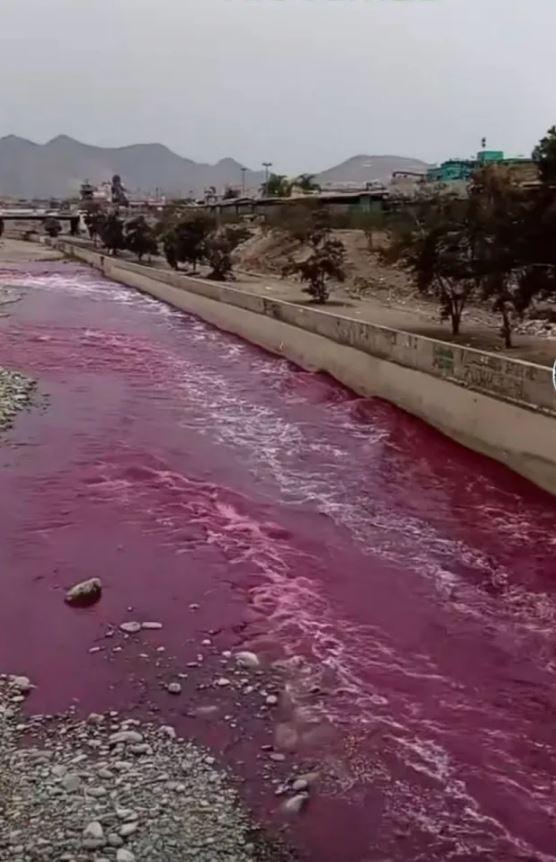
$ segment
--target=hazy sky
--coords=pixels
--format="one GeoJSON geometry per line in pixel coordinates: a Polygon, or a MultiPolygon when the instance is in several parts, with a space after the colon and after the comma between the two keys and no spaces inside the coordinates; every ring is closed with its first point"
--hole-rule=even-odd
{"type": "Polygon", "coordinates": [[[229,155],[254,168],[267,159],[283,172],[322,169],[357,153],[410,155],[432,161],[476,151],[484,134],[490,146],[514,154],[529,153],[541,134],[556,121],[555,60],[556,0],[0,0],[0,135],[14,133],[42,142],[62,132],[101,146],[158,140],[194,160],[213,161],[229,155]]]}

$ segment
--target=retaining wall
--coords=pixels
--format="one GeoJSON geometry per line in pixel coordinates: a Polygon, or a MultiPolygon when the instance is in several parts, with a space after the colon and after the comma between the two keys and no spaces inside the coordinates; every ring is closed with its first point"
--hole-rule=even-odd
{"type": "Polygon", "coordinates": [[[545,488],[556,494],[556,394],[552,382],[552,369],[388,328],[322,310],[264,297],[226,284],[210,282],[101,255],[77,244],[60,242],[62,250],[102,270],[107,277],[136,288],[284,356],[306,368],[326,371],[359,394],[381,396],[419,417],[470,448],[495,458],[545,488]]]}

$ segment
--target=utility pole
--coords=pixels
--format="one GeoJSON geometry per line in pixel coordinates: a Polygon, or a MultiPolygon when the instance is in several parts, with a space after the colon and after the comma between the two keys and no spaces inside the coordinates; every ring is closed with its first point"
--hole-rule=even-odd
{"type": "Polygon", "coordinates": [[[262,164],[265,169],[265,195],[268,196],[269,174],[269,170],[273,163],[271,162],[263,162],[262,164]]]}
{"type": "Polygon", "coordinates": [[[241,167],[242,179],[242,197],[245,197],[246,191],[246,176],[247,168],[245,167],[241,167]]]}

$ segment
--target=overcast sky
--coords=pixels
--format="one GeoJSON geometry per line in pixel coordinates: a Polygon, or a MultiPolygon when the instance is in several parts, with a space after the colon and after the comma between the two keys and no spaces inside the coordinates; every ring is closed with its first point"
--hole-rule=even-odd
{"type": "Polygon", "coordinates": [[[474,152],[485,134],[490,145],[514,155],[527,153],[556,118],[555,60],[556,0],[0,0],[0,135],[14,133],[42,143],[61,132],[104,147],[156,140],[193,159],[212,162],[229,155],[254,168],[269,159],[283,173],[322,169],[358,153],[409,155],[431,161],[474,152]]]}

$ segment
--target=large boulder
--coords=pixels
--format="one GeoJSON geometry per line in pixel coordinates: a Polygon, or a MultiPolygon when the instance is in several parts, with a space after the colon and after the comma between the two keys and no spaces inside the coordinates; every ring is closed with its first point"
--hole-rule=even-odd
{"type": "Polygon", "coordinates": [[[74,585],[66,594],[66,602],[72,605],[78,605],[83,606],[92,604],[100,599],[102,588],[102,584],[99,578],[92,578],[74,585]]]}

